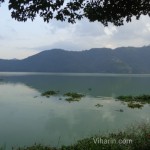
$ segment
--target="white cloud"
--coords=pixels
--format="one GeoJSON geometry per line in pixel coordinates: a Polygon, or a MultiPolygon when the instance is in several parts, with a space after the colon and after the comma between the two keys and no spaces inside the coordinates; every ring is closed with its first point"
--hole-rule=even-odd
{"type": "Polygon", "coordinates": [[[109,27],[105,27],[104,30],[105,34],[106,32],[106,35],[111,36],[117,32],[117,30],[115,26],[111,26],[109,27]]]}
{"type": "Polygon", "coordinates": [[[150,23],[147,23],[146,26],[148,31],[150,32],[150,23]]]}

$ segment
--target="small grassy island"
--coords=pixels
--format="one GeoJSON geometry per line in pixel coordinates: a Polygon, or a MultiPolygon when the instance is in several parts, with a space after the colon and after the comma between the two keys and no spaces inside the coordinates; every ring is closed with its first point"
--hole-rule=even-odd
{"type": "Polygon", "coordinates": [[[50,97],[50,96],[58,94],[58,91],[48,90],[50,91],[43,92],[41,95],[43,96],[50,97]]]}
{"type": "MultiPolygon", "coordinates": [[[[65,100],[69,102],[78,101],[80,101],[83,96],[84,98],[84,95],[79,93],[73,92],[69,92],[67,93],[66,93],[62,96],[66,97],[65,100]]],[[[44,96],[48,98],[51,96],[53,96],[59,93],[59,91],[49,90],[44,92],[40,95],[43,96],[44,96]]],[[[62,98],[59,98],[59,100],[62,100],[62,98]]]]}
{"type": "Polygon", "coordinates": [[[95,107],[100,108],[98,107],[103,107],[103,105],[98,103],[98,104],[95,105],[95,107]]]}
{"type": "Polygon", "coordinates": [[[67,97],[65,100],[69,102],[76,101],[80,101],[83,96],[84,98],[84,95],[82,94],[77,93],[73,92],[67,92],[69,93],[65,93],[64,96],[68,96],[67,97]]]}
{"type": "Polygon", "coordinates": [[[133,108],[141,108],[145,105],[143,104],[150,104],[150,95],[144,95],[136,96],[132,96],[128,95],[130,96],[118,96],[117,99],[118,100],[125,102],[126,102],[128,107],[133,108]]]}

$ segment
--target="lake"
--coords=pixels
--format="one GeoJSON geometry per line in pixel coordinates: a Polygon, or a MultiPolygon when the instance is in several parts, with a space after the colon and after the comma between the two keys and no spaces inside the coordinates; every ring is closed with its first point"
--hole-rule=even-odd
{"type": "Polygon", "coordinates": [[[39,143],[58,147],[62,145],[74,144],[77,140],[97,134],[108,133],[112,131],[116,131],[134,123],[144,121],[150,121],[150,105],[146,104],[143,108],[139,109],[138,108],[132,109],[128,107],[120,101],[116,101],[116,97],[120,95],[131,95],[150,94],[150,75],[132,75],[104,74],[68,73],[17,73],[1,72],[0,75],[0,145],[6,145],[7,149],[10,149],[10,147],[25,146],[33,145],[35,143],[39,143]],[[85,95],[80,101],[72,102],[66,101],[63,95],[68,92],[74,92],[81,93],[85,95]],[[41,93],[48,90],[55,90],[60,92],[56,95],[48,98],[41,96],[41,93]],[[97,104],[101,104],[102,107],[96,107],[97,104]],[[117,111],[121,109],[123,112],[117,111]]]}

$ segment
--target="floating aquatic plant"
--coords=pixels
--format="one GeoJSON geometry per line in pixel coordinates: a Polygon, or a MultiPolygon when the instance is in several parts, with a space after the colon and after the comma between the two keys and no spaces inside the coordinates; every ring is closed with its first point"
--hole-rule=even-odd
{"type": "Polygon", "coordinates": [[[128,102],[127,106],[128,104],[128,107],[135,109],[133,108],[142,108],[143,106],[143,104],[135,102],[128,102]]]}
{"type": "Polygon", "coordinates": [[[99,104],[94,105],[99,108],[99,107],[103,107],[103,105],[98,103],[99,104]]]}
{"type": "Polygon", "coordinates": [[[64,96],[68,96],[67,97],[65,100],[69,102],[76,101],[80,101],[81,98],[85,96],[82,94],[77,93],[73,92],[67,92],[69,93],[65,93],[64,96]]]}
{"type": "Polygon", "coordinates": [[[44,92],[40,95],[44,96],[49,97],[53,95],[55,95],[59,92],[57,91],[50,90],[45,92],[44,92]]]}
{"type": "Polygon", "coordinates": [[[118,96],[117,99],[118,100],[125,102],[126,102],[128,107],[131,108],[141,108],[145,105],[143,104],[150,104],[150,95],[146,95],[134,96],[129,95],[127,96],[118,96]]]}

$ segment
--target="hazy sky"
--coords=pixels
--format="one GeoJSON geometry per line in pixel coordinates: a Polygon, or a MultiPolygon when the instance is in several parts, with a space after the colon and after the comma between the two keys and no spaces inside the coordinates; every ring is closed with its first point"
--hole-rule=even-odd
{"type": "Polygon", "coordinates": [[[97,48],[105,47],[114,48],[124,46],[133,46],[137,47],[146,45],[150,45],[150,18],[145,16],[141,17],[139,21],[134,19],[131,23],[127,23],[123,26],[119,27],[116,27],[110,24],[109,27],[105,27],[100,23],[97,22],[91,23],[86,20],[79,21],[73,25],[66,22],[65,23],[54,21],[54,20],[49,23],[44,23],[41,18],[36,18],[33,22],[29,21],[25,22],[18,22],[11,18],[10,10],[8,12],[8,6],[5,2],[0,8],[0,58],[10,59],[14,58],[18,58],[20,59],[47,49],[59,48],[67,50],[72,50],[79,51],[92,48],[97,48]]]}

